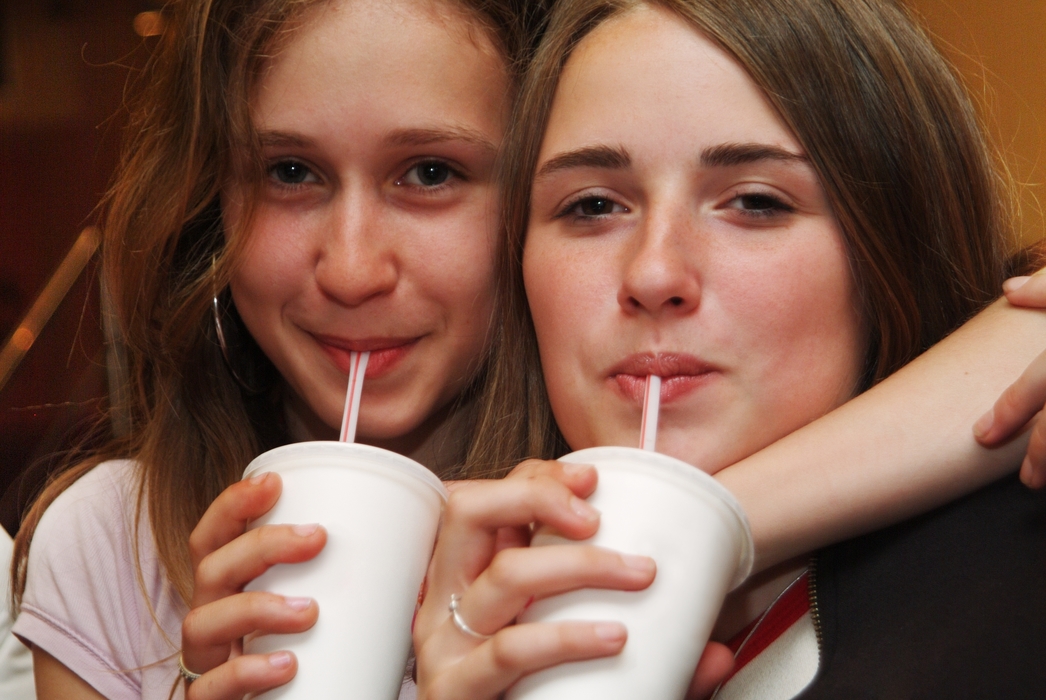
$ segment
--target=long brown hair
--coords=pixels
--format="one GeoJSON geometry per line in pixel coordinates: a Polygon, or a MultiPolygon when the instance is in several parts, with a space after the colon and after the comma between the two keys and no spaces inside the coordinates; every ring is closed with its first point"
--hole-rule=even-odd
{"type": "Polygon", "coordinates": [[[962,83],[925,34],[899,4],[888,0],[566,0],[557,4],[522,87],[515,120],[505,144],[504,241],[498,264],[498,308],[504,321],[496,331],[480,427],[468,461],[473,475],[497,473],[526,457],[552,458],[567,448],[552,418],[541,376],[537,347],[523,286],[521,261],[528,219],[531,182],[560,74],[577,43],[603,22],[647,3],[672,12],[718,45],[744,68],[800,142],[820,178],[847,247],[869,338],[862,390],[881,380],[931,346],[997,296],[1006,272],[1006,250],[1013,240],[1013,196],[962,83]]]}
{"type": "MultiPolygon", "coordinates": [[[[136,529],[145,508],[159,557],[172,584],[186,602],[190,599],[193,579],[188,552],[188,536],[214,498],[239,477],[247,463],[263,450],[287,440],[281,427],[279,376],[248,335],[240,361],[250,367],[232,374],[222,352],[211,313],[215,297],[221,299],[243,251],[251,226],[250,214],[257,188],[246,193],[245,214],[236,230],[223,226],[218,192],[230,177],[261,184],[265,171],[249,112],[251,92],[266,58],[272,56],[302,22],[308,10],[328,0],[181,0],[166,7],[167,27],[138,81],[142,88],[132,107],[121,164],[104,204],[104,277],[114,300],[128,362],[129,378],[128,405],[120,408],[129,417],[130,431],[55,477],[29,511],[18,534],[12,572],[14,601],[21,601],[31,540],[43,512],[67,487],[104,460],[129,456],[138,463],[136,529]]],[[[449,0],[495,43],[514,84],[544,14],[543,3],[520,0],[449,0]]],[[[237,320],[233,308],[228,324],[237,320]]]]}

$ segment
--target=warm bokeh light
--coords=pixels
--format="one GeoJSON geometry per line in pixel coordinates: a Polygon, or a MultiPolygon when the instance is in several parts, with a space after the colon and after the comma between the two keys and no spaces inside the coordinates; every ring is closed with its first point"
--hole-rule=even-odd
{"type": "Polygon", "coordinates": [[[11,343],[18,349],[23,352],[27,352],[32,346],[36,338],[31,330],[23,326],[18,328],[11,337],[11,343]]]}
{"type": "Polygon", "coordinates": [[[133,27],[135,32],[142,37],[158,36],[163,32],[165,25],[165,19],[160,11],[146,11],[136,15],[133,21],[133,27]]]}

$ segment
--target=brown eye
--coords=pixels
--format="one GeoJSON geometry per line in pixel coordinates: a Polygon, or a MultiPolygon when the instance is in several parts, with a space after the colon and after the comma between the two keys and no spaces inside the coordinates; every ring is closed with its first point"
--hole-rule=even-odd
{"type": "Polygon", "coordinates": [[[754,192],[756,193],[739,194],[732,199],[728,206],[739,211],[743,214],[750,217],[769,218],[777,215],[790,213],[794,211],[793,207],[787,204],[777,197],[770,194],[754,192]]]}
{"type": "Polygon", "coordinates": [[[766,211],[779,208],[780,204],[777,200],[769,196],[760,194],[753,194],[740,197],[742,208],[751,211],[766,211]]]}
{"type": "Polygon", "coordinates": [[[613,211],[614,203],[612,200],[604,198],[588,198],[578,203],[578,208],[581,214],[585,216],[600,216],[608,214],[613,211]]]}
{"type": "Polygon", "coordinates": [[[626,207],[610,197],[593,194],[571,200],[560,209],[554,218],[565,219],[581,223],[602,220],[607,217],[628,212],[626,207]]]}

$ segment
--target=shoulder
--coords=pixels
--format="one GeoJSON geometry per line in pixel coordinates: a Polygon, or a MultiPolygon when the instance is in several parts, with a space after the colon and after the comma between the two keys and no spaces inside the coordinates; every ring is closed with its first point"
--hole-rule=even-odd
{"type": "Polygon", "coordinates": [[[134,461],[110,461],[96,466],[55,499],[42,517],[30,546],[26,585],[21,612],[15,624],[15,634],[48,652],[108,697],[134,697],[142,693],[142,668],[162,660],[179,646],[180,622],[184,605],[171,588],[156,555],[150,525],[144,504],[138,524],[138,468],[134,461]]]}
{"type": "Polygon", "coordinates": [[[41,518],[30,544],[24,602],[29,609],[44,601],[59,597],[66,601],[84,598],[85,605],[95,594],[91,589],[97,587],[99,591],[133,573],[135,490],[135,463],[128,461],[112,461],[102,463],[84,475],[56,498],[41,518]]]}
{"type": "Polygon", "coordinates": [[[96,521],[100,523],[112,523],[127,520],[123,515],[133,512],[137,498],[138,480],[137,462],[130,459],[118,459],[103,462],[80,478],[51,503],[40,522],[32,542],[34,547],[42,535],[46,538],[54,529],[73,522],[96,521]]]}
{"type": "Polygon", "coordinates": [[[137,468],[135,462],[122,460],[101,463],[79,479],[53,501],[41,518],[30,544],[27,574],[27,596],[31,597],[42,590],[40,586],[60,586],[67,581],[82,581],[85,577],[106,580],[129,568],[133,560],[137,480],[137,468]]]}

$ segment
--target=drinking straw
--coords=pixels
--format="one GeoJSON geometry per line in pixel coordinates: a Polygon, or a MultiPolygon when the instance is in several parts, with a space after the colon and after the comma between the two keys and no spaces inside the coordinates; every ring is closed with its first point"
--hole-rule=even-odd
{"type": "Polygon", "coordinates": [[[339,440],[350,443],[355,441],[359,410],[365,373],[369,357],[369,352],[360,353],[353,351],[350,355],[350,363],[349,378],[339,440]]]}
{"type": "Polygon", "coordinates": [[[650,375],[647,377],[641,425],[640,449],[651,451],[655,450],[656,437],[658,425],[661,380],[660,376],[650,375]]]}

